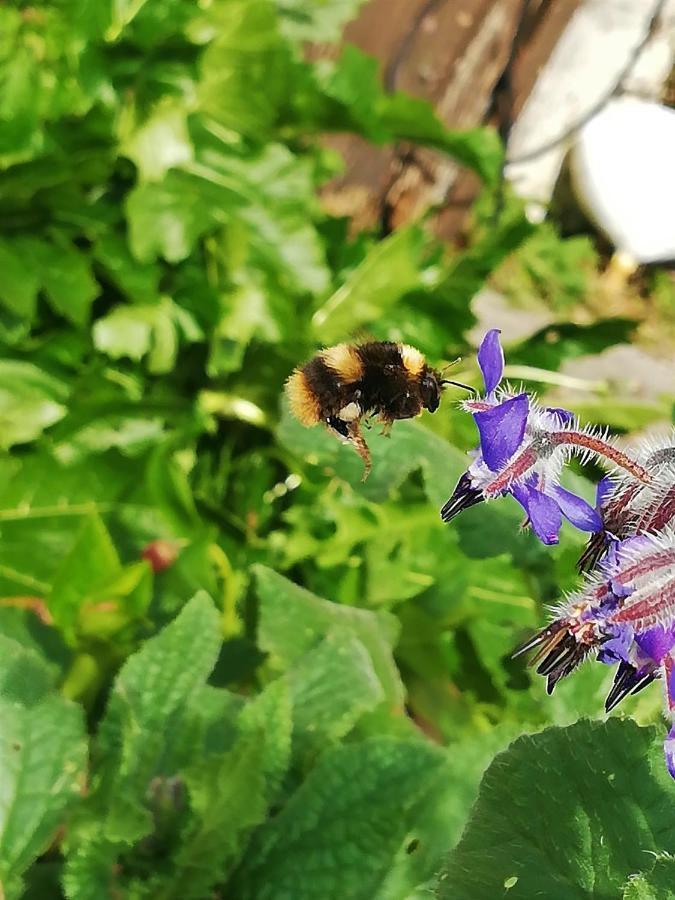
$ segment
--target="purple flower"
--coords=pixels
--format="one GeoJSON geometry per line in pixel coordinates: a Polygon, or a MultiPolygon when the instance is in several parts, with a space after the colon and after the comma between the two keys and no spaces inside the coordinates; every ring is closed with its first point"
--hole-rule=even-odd
{"type": "MultiPolygon", "coordinates": [[[[664,681],[668,715],[675,718],[675,529],[665,528],[659,536],[640,536],[613,543],[597,574],[587,578],[582,589],[569,597],[561,606],[555,619],[518,649],[515,655],[537,648],[533,662],[538,663],[537,672],[547,677],[547,691],[551,693],[560,679],[571,673],[584,658],[593,654],[605,665],[617,665],[614,681],[605,701],[605,710],[609,711],[628,695],[637,693],[659,677],[664,681]]],[[[675,724],[666,738],[664,749],[668,770],[675,778],[675,724]]]]}
{"type": "Polygon", "coordinates": [[[593,534],[578,563],[580,571],[588,571],[594,568],[614,541],[624,539],[630,536],[657,532],[675,520],[675,432],[663,439],[643,441],[635,452],[636,460],[650,477],[648,482],[638,480],[628,475],[615,479],[603,478],[598,486],[596,508],[602,520],[602,528],[593,534]]]}
{"type": "Polygon", "coordinates": [[[557,543],[563,517],[582,530],[597,532],[603,527],[600,515],[586,501],[561,487],[558,482],[560,471],[569,453],[569,443],[575,437],[587,444],[593,436],[576,430],[573,415],[565,409],[540,407],[526,391],[515,394],[499,388],[504,368],[504,358],[497,328],[487,332],[479,348],[477,356],[486,391],[484,398],[464,402],[464,409],[472,414],[478,430],[480,443],[473,462],[458,483],[452,495],[441,510],[441,518],[447,522],[464,510],[484,500],[510,494],[520,503],[535,534],[546,544],[557,543]]]}

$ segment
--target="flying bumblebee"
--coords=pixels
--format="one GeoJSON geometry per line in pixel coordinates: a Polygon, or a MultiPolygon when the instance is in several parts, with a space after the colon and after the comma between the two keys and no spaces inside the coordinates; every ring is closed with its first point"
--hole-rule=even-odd
{"type": "Polygon", "coordinates": [[[339,439],[352,445],[364,463],[363,481],[371,470],[370,451],[361,432],[361,420],[375,417],[383,426],[382,434],[388,433],[394,421],[416,417],[425,409],[433,412],[438,408],[443,387],[447,384],[460,384],[444,380],[440,372],[430,367],[422,353],[412,346],[401,343],[372,341],[360,344],[343,343],[322,350],[306,363],[295,369],[286,382],[286,391],[292,413],[304,426],[312,426],[321,422],[339,439]]]}

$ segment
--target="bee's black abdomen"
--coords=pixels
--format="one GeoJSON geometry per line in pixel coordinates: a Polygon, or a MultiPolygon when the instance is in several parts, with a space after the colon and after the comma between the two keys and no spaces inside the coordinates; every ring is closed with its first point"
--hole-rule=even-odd
{"type": "Polygon", "coordinates": [[[326,419],[335,415],[344,404],[345,391],[334,372],[320,356],[315,356],[301,368],[304,375],[309,389],[318,400],[322,418],[326,419]]]}

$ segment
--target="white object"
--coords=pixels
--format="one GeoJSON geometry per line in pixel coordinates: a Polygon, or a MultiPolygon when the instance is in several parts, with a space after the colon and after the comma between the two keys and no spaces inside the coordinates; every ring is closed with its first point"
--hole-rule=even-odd
{"type": "Polygon", "coordinates": [[[614,99],[581,129],[572,148],[570,160],[573,186],[581,205],[624,257],[632,258],[636,263],[648,263],[675,259],[675,111],[656,103],[626,96],[614,99]]]}
{"type": "Polygon", "coordinates": [[[611,95],[620,81],[626,92],[657,101],[675,61],[675,0],[581,0],[566,28],[542,69],[513,129],[509,140],[507,176],[516,194],[526,200],[531,208],[538,203],[541,215],[545,213],[559,175],[563,161],[573,141],[575,125],[584,121],[590,111],[611,95]],[[660,12],[658,24],[636,60],[636,49],[642,46],[657,8],[660,12]],[[559,141],[560,136],[568,134],[570,139],[559,141]]]}

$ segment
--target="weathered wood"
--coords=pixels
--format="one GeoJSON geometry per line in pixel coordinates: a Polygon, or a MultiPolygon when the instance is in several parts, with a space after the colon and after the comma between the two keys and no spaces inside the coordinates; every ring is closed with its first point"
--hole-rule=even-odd
{"type": "MultiPolygon", "coordinates": [[[[465,128],[483,123],[489,114],[493,91],[507,61],[523,0],[372,0],[363,9],[361,17],[348,27],[344,38],[380,59],[382,72],[391,87],[403,89],[434,103],[440,116],[450,127],[465,128]]],[[[381,227],[387,231],[419,216],[431,206],[444,206],[443,211],[436,219],[436,228],[444,236],[455,239],[478,188],[477,180],[440,153],[409,147],[379,149],[351,136],[338,136],[327,139],[346,159],[346,173],[326,187],[323,200],[329,209],[353,217],[354,228],[381,227]]],[[[541,66],[580,0],[533,0],[525,30],[521,59],[514,69],[515,107],[520,108],[541,66]]]]}

